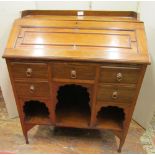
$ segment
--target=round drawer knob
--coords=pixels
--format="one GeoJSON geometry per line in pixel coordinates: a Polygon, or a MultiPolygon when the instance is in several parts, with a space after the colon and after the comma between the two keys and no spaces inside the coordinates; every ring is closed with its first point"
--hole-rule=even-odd
{"type": "Polygon", "coordinates": [[[32,73],[32,69],[31,68],[27,68],[26,72],[26,76],[29,77],[31,77],[32,73]]]}
{"type": "Polygon", "coordinates": [[[117,73],[117,77],[116,75],[117,79],[117,81],[120,81],[118,82],[122,81],[123,77],[122,73],[117,73]]]}
{"type": "Polygon", "coordinates": [[[34,93],[35,88],[34,85],[31,85],[30,88],[30,92],[33,93],[34,93]]]}
{"type": "Polygon", "coordinates": [[[116,91],[115,90],[112,94],[112,99],[117,99],[118,97],[118,92],[116,91]]]}
{"type": "Polygon", "coordinates": [[[76,79],[77,78],[76,73],[76,71],[75,70],[71,70],[71,77],[72,79],[76,79]]]}

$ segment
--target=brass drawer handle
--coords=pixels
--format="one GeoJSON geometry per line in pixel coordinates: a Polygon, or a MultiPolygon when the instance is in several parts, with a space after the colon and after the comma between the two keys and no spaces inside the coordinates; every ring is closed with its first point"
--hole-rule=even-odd
{"type": "Polygon", "coordinates": [[[35,88],[34,85],[31,85],[30,88],[30,92],[33,93],[34,93],[35,88]]]}
{"type": "Polygon", "coordinates": [[[76,73],[76,71],[75,70],[71,70],[71,77],[72,79],[76,79],[77,78],[76,73]]]}
{"type": "Polygon", "coordinates": [[[117,79],[117,81],[120,81],[118,82],[122,81],[123,77],[122,73],[117,73],[117,77],[116,75],[117,79]]]}
{"type": "Polygon", "coordinates": [[[117,99],[118,97],[118,92],[116,91],[115,90],[112,94],[112,99],[117,99]]]}
{"type": "Polygon", "coordinates": [[[32,69],[31,68],[27,68],[26,72],[26,76],[29,77],[31,77],[32,73],[32,69]]]}

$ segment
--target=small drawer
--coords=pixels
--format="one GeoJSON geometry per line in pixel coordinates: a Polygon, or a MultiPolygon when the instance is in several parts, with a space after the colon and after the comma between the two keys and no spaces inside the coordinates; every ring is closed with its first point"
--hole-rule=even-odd
{"type": "Polygon", "coordinates": [[[11,72],[13,76],[14,79],[37,79],[35,78],[42,79],[48,79],[48,65],[45,63],[24,63],[16,62],[12,62],[11,65],[11,72]]]}
{"type": "Polygon", "coordinates": [[[100,101],[107,102],[111,102],[118,103],[116,102],[123,103],[130,103],[132,102],[135,95],[136,86],[134,85],[123,86],[119,86],[104,84],[99,84],[98,89],[97,96],[97,100],[100,101]]]}
{"type": "Polygon", "coordinates": [[[25,97],[43,97],[48,98],[50,95],[50,91],[48,82],[16,82],[15,85],[16,91],[18,96],[25,97]]]}
{"type": "Polygon", "coordinates": [[[136,67],[115,67],[105,66],[101,66],[100,69],[100,73],[99,80],[100,82],[109,83],[128,83],[133,84],[137,83],[138,80],[140,75],[140,68],[136,67]]]}
{"type": "Polygon", "coordinates": [[[92,64],[86,64],[70,63],[54,63],[53,66],[53,71],[52,69],[53,73],[52,71],[53,75],[53,78],[62,79],[70,79],[87,80],[93,80],[95,79],[96,71],[96,66],[92,64]]]}

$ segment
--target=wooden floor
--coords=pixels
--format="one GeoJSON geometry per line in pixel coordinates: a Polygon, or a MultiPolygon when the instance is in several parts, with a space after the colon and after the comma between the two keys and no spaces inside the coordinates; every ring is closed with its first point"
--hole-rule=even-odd
{"type": "MultiPolygon", "coordinates": [[[[37,126],[29,132],[29,138],[30,144],[25,144],[25,143],[21,128],[20,123],[18,118],[13,119],[9,119],[6,111],[4,102],[0,93],[0,152],[21,153],[117,153],[118,139],[111,133],[107,131],[89,130],[84,129],[64,128],[55,128],[48,126],[37,126]]],[[[144,132],[144,131],[139,125],[132,121],[126,141],[121,153],[145,153],[140,142],[140,138],[144,132]]]]}

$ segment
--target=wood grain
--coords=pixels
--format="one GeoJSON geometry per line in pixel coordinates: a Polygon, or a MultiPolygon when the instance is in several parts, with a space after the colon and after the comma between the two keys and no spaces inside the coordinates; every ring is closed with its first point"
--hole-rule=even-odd
{"type": "Polygon", "coordinates": [[[43,97],[48,98],[50,95],[49,89],[49,85],[48,82],[23,82],[19,81],[21,82],[16,82],[15,85],[16,91],[18,95],[18,96],[23,97],[27,96],[28,97],[43,97]]]}
{"type": "Polygon", "coordinates": [[[6,58],[7,64],[12,85],[23,131],[27,145],[29,143],[27,133],[33,126],[43,124],[48,125],[79,128],[102,129],[107,129],[113,131],[115,135],[119,137],[120,141],[118,151],[120,152],[124,143],[142,82],[147,65],[151,63],[147,47],[144,25],[141,21],[137,19],[137,15],[135,12],[105,11],[84,11],[83,16],[79,16],[77,10],[70,11],[64,10],[59,11],[39,10],[28,10],[22,12],[22,18],[15,20],[9,38],[3,57],[6,58]],[[66,90],[61,94],[59,90],[66,86],[70,86],[70,90],[66,90]],[[24,111],[25,104],[26,107],[24,111]]]}
{"type": "MultiPolygon", "coordinates": [[[[85,19],[72,21],[68,19],[68,20],[51,20],[43,18],[31,16],[28,18],[23,18],[16,20],[13,30],[11,32],[10,38],[7,46],[6,51],[3,57],[8,58],[20,58],[20,57],[33,59],[42,57],[42,59],[50,59],[52,58],[56,60],[65,59],[71,58],[77,60],[89,60],[94,61],[99,59],[100,61],[121,62],[125,62],[138,63],[140,62],[148,64],[150,63],[150,59],[147,50],[146,39],[144,31],[144,25],[141,21],[134,22],[118,21],[116,22],[113,18],[113,21],[98,21],[92,20],[90,21],[85,19]],[[29,51],[25,51],[26,48],[29,51]]],[[[95,16],[91,19],[96,19],[95,16]]],[[[94,15],[97,13],[94,11],[94,15]]],[[[68,16],[70,13],[68,11],[68,16]]]]}
{"type": "Polygon", "coordinates": [[[100,77],[99,81],[101,82],[108,83],[124,83],[133,84],[137,83],[140,73],[140,68],[136,67],[120,67],[116,66],[118,67],[110,66],[100,66],[100,77]],[[120,80],[119,78],[119,73],[121,76],[120,80]]]}
{"type": "Polygon", "coordinates": [[[96,65],[90,64],[74,63],[53,63],[52,67],[53,71],[52,69],[53,77],[55,79],[63,79],[61,78],[66,79],[85,80],[94,80],[95,77],[96,65]],[[72,77],[72,71],[75,71],[76,73],[76,78],[72,77]]]}
{"type": "Polygon", "coordinates": [[[48,80],[48,68],[47,70],[48,65],[45,63],[32,63],[28,62],[26,63],[16,62],[12,62],[11,64],[11,68],[13,76],[13,77],[15,80],[22,79],[29,79],[33,80],[31,79],[36,79],[38,78],[42,80],[45,79],[43,80],[48,80]],[[27,74],[28,70],[29,68],[31,71],[31,73],[27,74]]]}
{"type": "Polygon", "coordinates": [[[103,84],[99,84],[98,88],[97,99],[99,101],[103,101],[103,105],[105,101],[106,102],[114,102],[117,106],[117,102],[120,103],[118,102],[128,103],[132,103],[134,97],[135,91],[135,86],[133,85],[117,85],[103,84]],[[113,96],[117,95],[116,96],[116,97],[113,96]]]}

